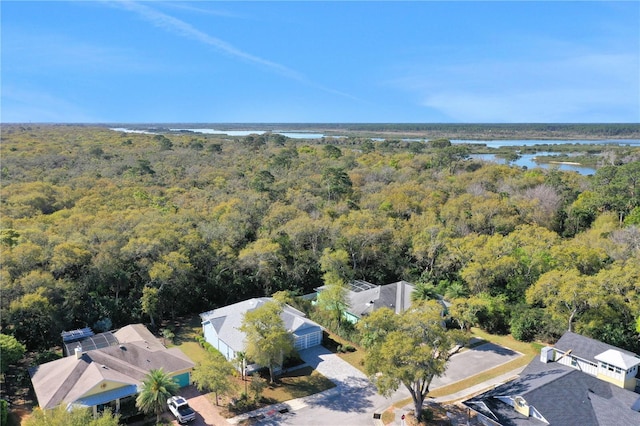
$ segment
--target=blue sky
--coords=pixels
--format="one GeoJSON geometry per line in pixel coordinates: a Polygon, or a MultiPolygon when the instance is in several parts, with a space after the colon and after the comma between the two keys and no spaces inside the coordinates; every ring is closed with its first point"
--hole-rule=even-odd
{"type": "Polygon", "coordinates": [[[114,1],[40,2],[3,0],[1,4],[1,122],[92,122],[115,123],[166,122],[472,122],[640,122],[640,2],[497,2],[302,2],[114,1]]]}

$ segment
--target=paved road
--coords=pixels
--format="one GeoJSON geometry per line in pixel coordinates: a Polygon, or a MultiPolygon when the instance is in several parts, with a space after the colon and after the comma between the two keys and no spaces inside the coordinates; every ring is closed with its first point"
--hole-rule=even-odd
{"type": "Polygon", "coordinates": [[[326,377],[336,383],[336,387],[320,394],[288,402],[290,412],[283,415],[276,411],[272,417],[268,416],[259,422],[260,425],[294,425],[298,426],[333,425],[337,426],[344,425],[372,425],[373,414],[389,406],[395,398],[400,399],[408,397],[408,391],[399,392],[390,399],[378,395],[375,388],[363,373],[323,347],[318,346],[301,352],[300,356],[304,361],[326,377]]]}
{"type": "MultiPolygon", "coordinates": [[[[394,402],[409,397],[408,391],[403,387],[390,398],[385,398],[377,394],[376,390],[364,374],[323,347],[319,346],[300,352],[302,359],[336,384],[334,388],[316,395],[289,401],[283,405],[261,411],[261,417],[257,424],[262,425],[323,426],[328,425],[332,426],[351,425],[356,426],[373,425],[373,413],[380,413],[394,402]],[[279,413],[280,408],[288,408],[288,413],[279,413]]],[[[488,343],[455,355],[451,358],[445,376],[433,380],[431,390],[466,378],[514,359],[522,354],[493,344],[488,343]]],[[[233,419],[229,423],[236,423],[233,419]]]]}

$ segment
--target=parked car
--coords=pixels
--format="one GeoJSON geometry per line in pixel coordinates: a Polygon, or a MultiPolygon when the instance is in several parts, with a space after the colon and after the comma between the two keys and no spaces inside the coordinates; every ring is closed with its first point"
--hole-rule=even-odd
{"type": "Polygon", "coordinates": [[[195,420],[195,412],[189,405],[185,398],[178,396],[173,396],[167,400],[167,404],[171,412],[181,424],[189,422],[195,420]]]}

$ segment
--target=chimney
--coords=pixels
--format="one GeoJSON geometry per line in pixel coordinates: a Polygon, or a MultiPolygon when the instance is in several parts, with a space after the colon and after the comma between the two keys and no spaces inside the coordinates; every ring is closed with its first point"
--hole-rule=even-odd
{"type": "Polygon", "coordinates": [[[76,346],[74,350],[76,359],[81,359],[83,354],[82,349],[83,348],[79,345],[77,346],[76,346]]]}
{"type": "Polygon", "coordinates": [[[542,363],[546,363],[553,362],[554,360],[554,352],[552,347],[546,346],[541,349],[540,360],[542,363]]]}

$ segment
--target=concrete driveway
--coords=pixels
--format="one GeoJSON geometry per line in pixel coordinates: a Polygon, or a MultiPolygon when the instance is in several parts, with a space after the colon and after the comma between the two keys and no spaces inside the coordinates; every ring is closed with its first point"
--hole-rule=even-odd
{"type": "MultiPolygon", "coordinates": [[[[262,410],[258,425],[294,425],[298,426],[323,425],[346,425],[355,426],[372,424],[373,414],[382,410],[391,404],[394,399],[380,396],[365,374],[326,349],[320,345],[300,352],[301,358],[309,365],[335,383],[336,387],[321,393],[307,397],[292,400],[280,405],[275,409],[262,410]],[[288,413],[279,413],[280,408],[288,408],[288,413]]],[[[408,396],[408,391],[399,391],[397,399],[402,399],[408,396]]],[[[231,418],[231,424],[236,422],[231,418]]]]}
{"type": "MultiPolygon", "coordinates": [[[[321,346],[301,351],[300,356],[308,364],[335,383],[337,387],[318,394],[289,401],[276,407],[261,410],[259,418],[255,424],[262,425],[322,426],[339,426],[344,425],[357,426],[372,425],[374,413],[381,413],[394,402],[410,397],[409,393],[403,386],[388,399],[378,394],[375,387],[362,372],[321,346]],[[280,412],[284,408],[287,412],[280,412]]],[[[487,343],[455,355],[451,358],[445,376],[434,379],[431,386],[432,390],[467,378],[516,358],[522,354],[491,343],[487,343]]],[[[237,423],[237,419],[230,419],[230,423],[237,423]]]]}
{"type": "Polygon", "coordinates": [[[451,357],[444,376],[433,379],[431,386],[431,390],[465,379],[510,361],[522,355],[522,354],[501,346],[491,343],[486,343],[457,354],[451,357]]]}

